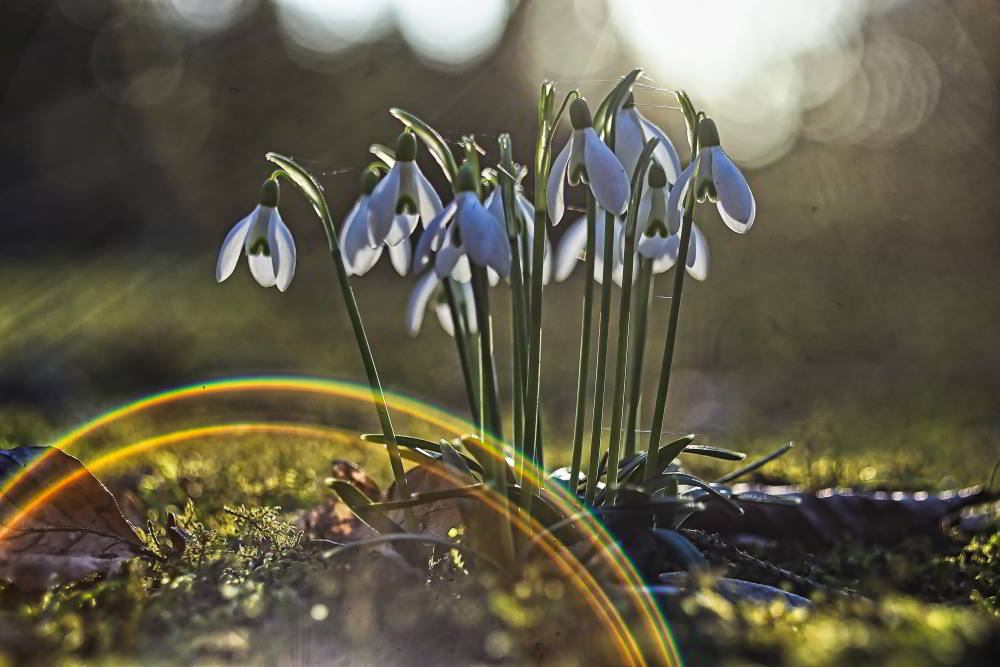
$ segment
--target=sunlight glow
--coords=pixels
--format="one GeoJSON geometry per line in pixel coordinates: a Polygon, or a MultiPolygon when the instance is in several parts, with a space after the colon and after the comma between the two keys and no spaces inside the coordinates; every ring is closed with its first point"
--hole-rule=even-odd
{"type": "Polygon", "coordinates": [[[509,9],[507,0],[479,0],[472,2],[465,0],[393,0],[397,26],[407,43],[423,58],[434,64],[446,66],[468,65],[484,57],[498,44],[506,25],[509,9]]]}

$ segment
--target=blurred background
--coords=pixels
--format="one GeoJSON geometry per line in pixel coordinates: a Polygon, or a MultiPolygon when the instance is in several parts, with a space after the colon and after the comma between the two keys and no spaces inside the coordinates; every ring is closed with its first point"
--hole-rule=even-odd
{"type": "MultiPolygon", "coordinates": [[[[538,84],[552,78],[563,93],[577,86],[595,104],[624,72],[641,65],[648,75],[636,98],[641,112],[668,131],[686,160],[683,121],[666,89],[683,88],[718,121],[726,151],[743,167],[757,198],[757,224],[745,238],[729,233],[710,209],[699,215],[714,256],[710,279],[687,290],[666,428],[705,433],[719,444],[754,448],[794,439],[820,454],[856,451],[950,459],[971,477],[988,470],[1000,451],[1000,193],[1000,6],[994,0],[791,0],[675,2],[660,0],[9,0],[0,5],[0,231],[0,435],[13,443],[67,427],[102,407],[177,384],[232,375],[298,373],[363,378],[319,224],[288,188],[281,208],[299,243],[299,273],[286,295],[256,287],[244,266],[222,286],[214,284],[215,253],[229,228],[256,204],[268,149],[290,154],[318,173],[337,217],[349,211],[371,142],[392,144],[400,128],[387,109],[399,105],[426,119],[452,141],[473,132],[495,161],[497,134],[512,132],[519,161],[530,162],[538,84]]],[[[402,315],[413,278],[398,278],[385,263],[355,284],[384,379],[388,387],[461,412],[465,396],[450,340],[430,317],[417,339],[407,338],[402,315]]],[[[574,394],[582,269],[547,291],[542,387],[550,443],[568,441],[574,394]]],[[[506,287],[496,289],[501,354],[507,350],[506,287]]],[[[668,302],[660,300],[649,352],[655,365],[668,302]]],[[[424,153],[421,165],[444,193],[444,179],[424,153]]],[[[657,294],[669,293],[668,275],[657,282],[657,294]]]]}

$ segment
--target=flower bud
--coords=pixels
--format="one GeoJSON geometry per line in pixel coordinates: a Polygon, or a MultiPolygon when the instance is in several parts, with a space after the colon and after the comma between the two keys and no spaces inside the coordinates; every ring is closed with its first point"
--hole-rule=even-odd
{"type": "Polygon", "coordinates": [[[712,147],[716,147],[720,145],[720,139],[716,125],[712,119],[706,117],[699,122],[697,127],[698,137],[698,145],[699,149],[712,147]]]}
{"type": "Polygon", "coordinates": [[[367,169],[362,173],[361,182],[361,191],[362,195],[370,195],[372,193],[382,177],[381,173],[375,169],[367,169]]]}
{"type": "Polygon", "coordinates": [[[571,124],[575,130],[579,130],[587,128],[593,125],[591,113],[585,99],[579,96],[571,103],[569,108],[571,124]]]}
{"type": "Polygon", "coordinates": [[[472,168],[468,163],[464,163],[458,170],[456,178],[456,191],[461,192],[476,192],[477,188],[476,186],[477,176],[472,168]]]}
{"type": "Polygon", "coordinates": [[[395,153],[396,153],[396,161],[411,162],[415,160],[417,151],[417,143],[416,138],[412,132],[406,131],[401,134],[397,140],[395,153]]]}
{"type": "Polygon", "coordinates": [[[274,208],[278,206],[280,190],[279,185],[276,179],[267,179],[262,186],[259,203],[263,206],[274,208]]]}
{"type": "Polygon", "coordinates": [[[649,186],[653,188],[664,188],[667,184],[667,178],[664,170],[655,160],[649,169],[648,182],[649,186]]]}

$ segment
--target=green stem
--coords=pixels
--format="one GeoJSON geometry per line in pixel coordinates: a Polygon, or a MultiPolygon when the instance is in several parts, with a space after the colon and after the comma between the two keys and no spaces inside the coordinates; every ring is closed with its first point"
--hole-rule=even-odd
{"type": "Polygon", "coordinates": [[[478,427],[480,419],[476,388],[476,383],[469,355],[467,334],[468,325],[464,310],[460,308],[455,297],[456,286],[451,278],[446,278],[442,283],[453,324],[454,336],[470,410],[474,424],[478,427]]]}
{"type": "MultiPolygon", "coordinates": [[[[320,194],[318,198],[318,212],[328,241],[329,251],[334,261],[339,284],[365,370],[373,401],[386,442],[386,446],[395,483],[403,500],[410,497],[406,478],[395,434],[372,352],[364,327],[359,308],[347,273],[334,224],[324,197],[320,194]]],[[[314,202],[314,198],[296,178],[289,177],[285,170],[279,173],[299,189],[307,199],[314,202]]],[[[417,524],[411,511],[403,511],[409,531],[416,532],[417,524]]],[[[315,179],[309,175],[314,187],[320,189],[315,179]]],[[[299,167],[303,174],[308,173],[299,167]]]]}
{"type": "Polygon", "coordinates": [[[684,282],[695,203],[693,195],[697,176],[697,169],[694,170],[686,196],[677,261],[674,267],[675,274],[668,321],[660,372],[654,406],[654,411],[647,446],[647,458],[644,481],[648,481],[655,475],[658,465],[659,438],[662,430],[665,407],[669,386],[684,282]]]}
{"type": "Polygon", "coordinates": [[[636,312],[636,320],[633,329],[632,351],[629,378],[628,410],[625,431],[625,446],[624,455],[628,457],[636,452],[636,431],[642,391],[642,372],[647,332],[649,301],[652,283],[652,259],[641,258],[640,267],[633,307],[636,312]]]}
{"type": "Polygon", "coordinates": [[[576,406],[570,478],[571,488],[575,496],[582,459],[584,432],[586,417],[586,401],[589,385],[592,336],[594,270],[596,247],[596,203],[593,195],[588,188],[586,219],[587,231],[584,290],[582,311],[581,332],[578,372],[576,406]]]}
{"type": "MultiPolygon", "coordinates": [[[[607,358],[611,303],[611,288],[614,264],[614,215],[606,212],[604,224],[604,250],[600,314],[598,331],[594,397],[591,427],[590,461],[585,497],[586,503],[592,503],[597,489],[599,460],[601,445],[606,378],[607,372],[607,358]]],[[[593,280],[592,275],[586,278],[593,280]]]]}

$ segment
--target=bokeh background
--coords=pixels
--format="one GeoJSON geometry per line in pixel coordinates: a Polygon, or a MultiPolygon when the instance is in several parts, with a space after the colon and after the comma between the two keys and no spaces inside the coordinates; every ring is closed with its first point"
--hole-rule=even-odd
{"type": "MultiPolygon", "coordinates": [[[[714,254],[711,275],[687,291],[666,428],[699,431],[719,444],[756,449],[793,439],[818,456],[856,452],[951,461],[961,482],[985,474],[1000,452],[1000,193],[1000,5],[991,0],[785,0],[688,2],[623,0],[11,0],[0,4],[0,231],[0,435],[13,443],[65,428],[104,406],[180,383],[236,375],[285,372],[363,378],[319,224],[288,189],[282,208],[299,244],[299,272],[288,294],[257,288],[244,268],[221,287],[214,282],[215,253],[229,227],[255,205],[268,149],[293,155],[320,175],[337,216],[351,208],[370,142],[392,143],[400,127],[386,112],[391,105],[410,109],[454,141],[471,132],[496,160],[496,135],[510,131],[520,160],[530,161],[537,87],[545,77],[598,101],[619,75],[638,65],[648,73],[636,95],[642,112],[667,130],[684,153],[683,121],[667,88],[684,88],[716,119],[729,154],[745,169],[758,202],[757,224],[746,237],[735,237],[705,208],[702,224],[714,254]]],[[[355,283],[386,386],[459,412],[465,397],[451,342],[430,317],[415,340],[404,333],[403,310],[413,279],[397,277],[386,264],[355,283]]],[[[572,416],[582,269],[568,281],[548,288],[542,376],[548,441],[557,447],[568,439],[572,416]]],[[[507,349],[506,289],[496,290],[501,354],[507,349]]],[[[654,315],[654,364],[668,301],[654,315]]],[[[425,154],[424,168],[444,192],[444,180],[425,154]]],[[[668,293],[668,278],[660,277],[656,293],[668,293]]]]}

